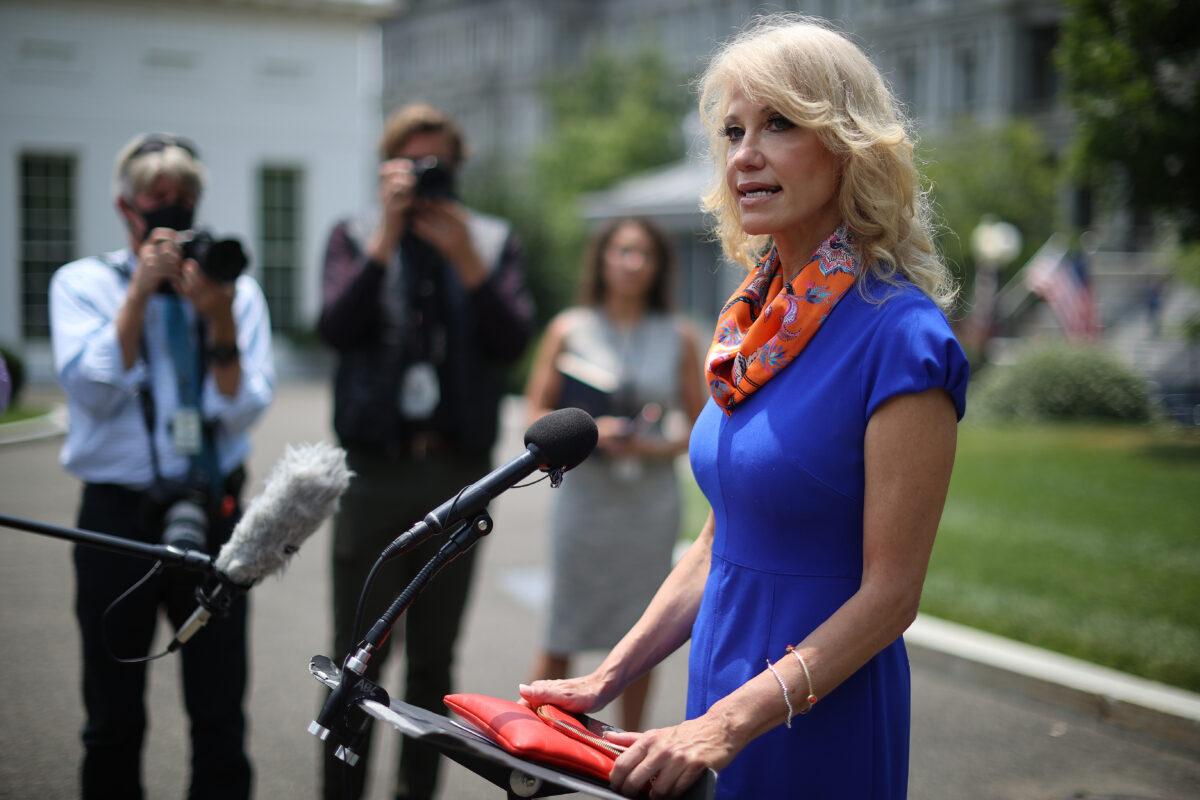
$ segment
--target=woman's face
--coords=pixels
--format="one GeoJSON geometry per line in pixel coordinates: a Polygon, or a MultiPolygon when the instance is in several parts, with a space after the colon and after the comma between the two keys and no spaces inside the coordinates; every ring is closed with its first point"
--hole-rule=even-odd
{"type": "Polygon", "coordinates": [[[655,261],[654,243],[650,235],[639,224],[628,222],[619,226],[609,240],[603,251],[603,280],[606,294],[610,297],[643,300],[653,284],[660,266],[655,261]]]}
{"type": "Polygon", "coordinates": [[[740,92],[734,92],[728,105],[724,132],[729,141],[725,175],[728,189],[737,200],[743,230],[749,235],[772,235],[778,243],[823,234],[835,228],[840,218],[836,199],[841,171],[839,160],[823,145],[815,131],[796,125],[771,108],[749,102],[740,92]]]}

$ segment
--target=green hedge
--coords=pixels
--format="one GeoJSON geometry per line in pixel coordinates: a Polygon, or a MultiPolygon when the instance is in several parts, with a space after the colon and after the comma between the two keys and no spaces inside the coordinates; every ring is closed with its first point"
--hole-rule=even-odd
{"type": "Polygon", "coordinates": [[[1066,420],[1099,420],[1133,422],[1147,422],[1151,416],[1151,402],[1145,381],[1111,355],[1097,348],[1058,344],[1026,351],[1014,364],[990,367],[983,373],[971,394],[969,406],[973,418],[983,420],[1057,421],[1066,420]]]}

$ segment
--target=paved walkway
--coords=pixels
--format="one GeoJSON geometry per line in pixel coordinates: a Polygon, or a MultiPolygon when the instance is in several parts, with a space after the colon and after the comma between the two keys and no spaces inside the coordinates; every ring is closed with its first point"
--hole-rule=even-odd
{"type": "MultiPolygon", "coordinates": [[[[958,663],[914,651],[914,708],[910,794],[913,798],[1003,800],[1066,798],[1200,798],[1200,754],[1152,736],[1119,730],[1085,710],[1057,706],[1003,682],[985,679],[958,663]]],[[[78,646],[71,610],[70,546],[61,541],[0,529],[0,640],[7,646],[0,662],[0,798],[67,798],[75,796],[80,728],[78,646]]],[[[307,658],[329,649],[327,534],[324,530],[308,542],[286,573],[253,590],[251,744],[257,774],[258,798],[315,798],[317,744],[304,732],[324,692],[307,676],[307,658]]],[[[511,697],[524,674],[542,622],[537,587],[544,564],[546,505],[551,489],[543,484],[504,495],[495,505],[496,530],[486,542],[460,653],[459,685],[463,689],[511,697]]],[[[60,525],[72,523],[79,486],[56,466],[57,440],[0,445],[0,509],[60,525]]],[[[152,664],[149,697],[152,726],[146,748],[148,798],[181,797],[188,770],[186,723],[180,705],[177,658],[152,664]]],[[[283,386],[276,405],[255,434],[251,495],[287,443],[329,438],[329,397],[324,385],[283,386]]],[[[686,671],[682,652],[660,667],[650,709],[650,725],[670,724],[682,714],[686,671]]],[[[500,795],[457,765],[450,765],[442,794],[446,798],[494,798],[500,795]]],[[[513,407],[496,457],[506,460],[520,452],[520,413],[513,407]]],[[[376,759],[370,798],[387,799],[389,755],[376,759]]],[[[379,736],[379,746],[390,752],[394,737],[379,736]]],[[[399,686],[394,666],[384,686],[399,686]]]]}

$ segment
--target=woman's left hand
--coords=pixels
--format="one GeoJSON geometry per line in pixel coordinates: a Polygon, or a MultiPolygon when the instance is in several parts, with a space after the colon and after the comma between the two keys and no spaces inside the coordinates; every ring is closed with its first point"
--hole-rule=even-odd
{"type": "Polygon", "coordinates": [[[616,791],[632,797],[647,789],[651,798],[675,797],[689,788],[707,767],[719,771],[730,762],[739,750],[731,740],[728,729],[703,716],[675,726],[638,733],[606,733],[604,739],[628,748],[615,762],[609,782],[616,791]]]}

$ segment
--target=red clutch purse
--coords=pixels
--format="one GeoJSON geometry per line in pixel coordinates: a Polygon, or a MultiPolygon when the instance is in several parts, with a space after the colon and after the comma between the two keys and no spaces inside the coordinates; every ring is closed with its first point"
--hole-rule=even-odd
{"type": "Polygon", "coordinates": [[[452,694],[443,698],[447,707],[479,729],[482,733],[509,753],[538,762],[607,782],[614,761],[624,748],[606,741],[574,715],[550,705],[540,706],[536,711],[515,702],[477,694],[452,694]]]}

